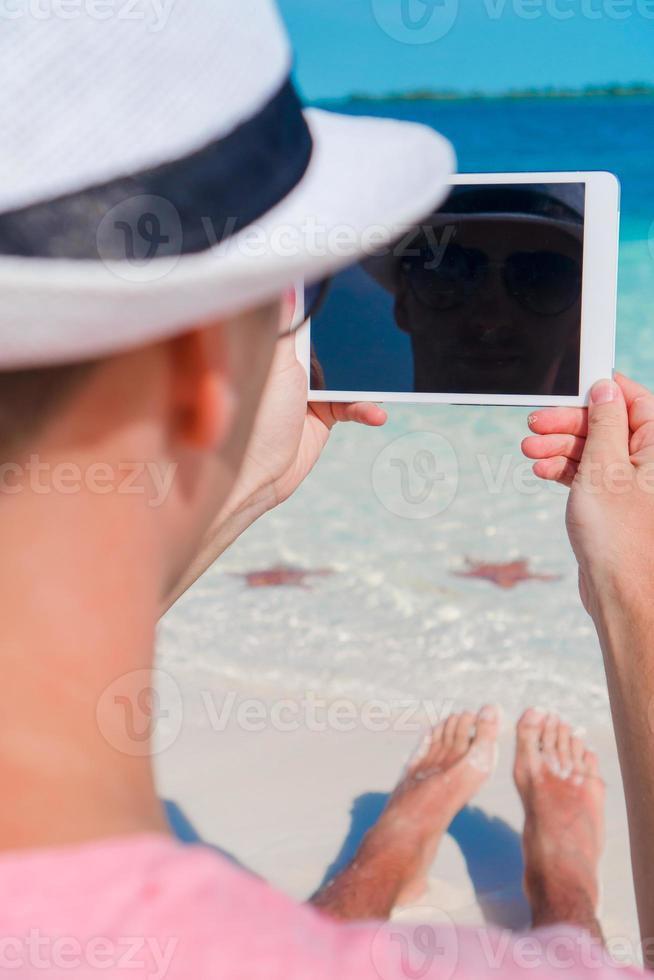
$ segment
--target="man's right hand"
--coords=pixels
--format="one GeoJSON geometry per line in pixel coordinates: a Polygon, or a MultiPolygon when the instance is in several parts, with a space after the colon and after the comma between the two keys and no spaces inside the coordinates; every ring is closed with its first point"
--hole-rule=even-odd
{"type": "Polygon", "coordinates": [[[589,409],[561,408],[543,409],[529,416],[529,426],[534,434],[523,441],[523,453],[536,461],[534,471],[539,477],[568,485],[571,490],[567,511],[567,525],[571,543],[579,564],[581,598],[595,620],[607,606],[617,603],[623,610],[652,605],[651,593],[654,582],[654,395],[645,388],[618,374],[615,381],[600,381],[593,387],[589,409]]]}

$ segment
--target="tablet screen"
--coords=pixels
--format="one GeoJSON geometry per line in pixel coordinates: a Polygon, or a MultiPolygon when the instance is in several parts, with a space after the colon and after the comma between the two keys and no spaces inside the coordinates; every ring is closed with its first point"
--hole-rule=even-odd
{"type": "Polygon", "coordinates": [[[311,327],[311,343],[323,376],[313,387],[333,391],[416,392],[527,395],[579,395],[585,184],[564,182],[547,184],[457,184],[441,208],[406,234],[394,245],[335,276],[311,327]]]}

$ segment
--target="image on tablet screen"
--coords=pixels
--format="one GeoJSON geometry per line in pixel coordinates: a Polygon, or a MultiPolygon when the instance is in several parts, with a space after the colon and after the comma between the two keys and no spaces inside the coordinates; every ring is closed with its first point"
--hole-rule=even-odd
{"type": "Polygon", "coordinates": [[[311,343],[324,375],[320,387],[330,391],[437,392],[520,395],[579,395],[585,188],[584,183],[520,184],[458,184],[440,209],[387,250],[334,277],[323,305],[311,324],[311,343]]]}

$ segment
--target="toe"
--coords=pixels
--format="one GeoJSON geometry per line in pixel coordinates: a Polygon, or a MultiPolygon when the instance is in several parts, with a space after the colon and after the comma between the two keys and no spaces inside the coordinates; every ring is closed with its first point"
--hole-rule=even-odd
{"type": "Polygon", "coordinates": [[[584,766],[586,775],[592,777],[597,777],[599,774],[599,764],[597,755],[592,750],[587,750],[584,755],[584,766]]]}
{"type": "Polygon", "coordinates": [[[546,716],[543,728],[541,740],[541,745],[543,754],[548,761],[558,762],[556,749],[559,723],[558,715],[551,713],[546,716]]]}
{"type": "Polygon", "coordinates": [[[409,761],[408,768],[411,773],[421,767],[431,765],[438,762],[443,753],[443,738],[444,724],[441,723],[432,729],[428,730],[409,761]]]}
{"type": "Polygon", "coordinates": [[[450,751],[453,747],[457,729],[460,716],[457,714],[452,714],[446,719],[444,726],[443,743],[446,751],[450,751]]]}
{"type": "Polygon", "coordinates": [[[459,716],[457,725],[454,736],[453,748],[456,753],[462,755],[467,751],[474,736],[475,728],[475,716],[472,712],[466,711],[459,716]]]}
{"type": "Polygon", "coordinates": [[[432,729],[431,736],[424,755],[424,760],[428,765],[433,766],[438,765],[443,758],[445,753],[444,740],[445,723],[441,722],[432,729]]]}
{"type": "Polygon", "coordinates": [[[584,760],[585,746],[583,739],[577,735],[573,735],[570,743],[573,773],[575,777],[582,777],[586,774],[586,769],[584,760]]]}
{"type": "Polygon", "coordinates": [[[517,728],[516,755],[516,777],[521,776],[526,771],[535,771],[540,767],[541,755],[540,746],[544,721],[544,715],[531,707],[523,714],[518,723],[517,728]]]}
{"type": "Polygon", "coordinates": [[[572,773],[573,768],[572,761],[571,738],[571,728],[567,723],[561,722],[558,727],[557,738],[557,752],[561,778],[567,779],[572,773]]]}
{"type": "Polygon", "coordinates": [[[500,712],[496,705],[485,705],[479,712],[476,719],[476,736],[477,740],[496,740],[499,732],[500,718],[500,712]]]}

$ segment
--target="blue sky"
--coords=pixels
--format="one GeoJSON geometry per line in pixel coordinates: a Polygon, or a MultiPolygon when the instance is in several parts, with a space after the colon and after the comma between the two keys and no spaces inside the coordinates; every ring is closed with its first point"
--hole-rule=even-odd
{"type": "Polygon", "coordinates": [[[296,48],[296,75],[305,98],[339,97],[355,91],[378,93],[424,87],[497,92],[513,87],[558,85],[578,86],[611,82],[654,81],[654,0],[278,0],[296,48]]]}

